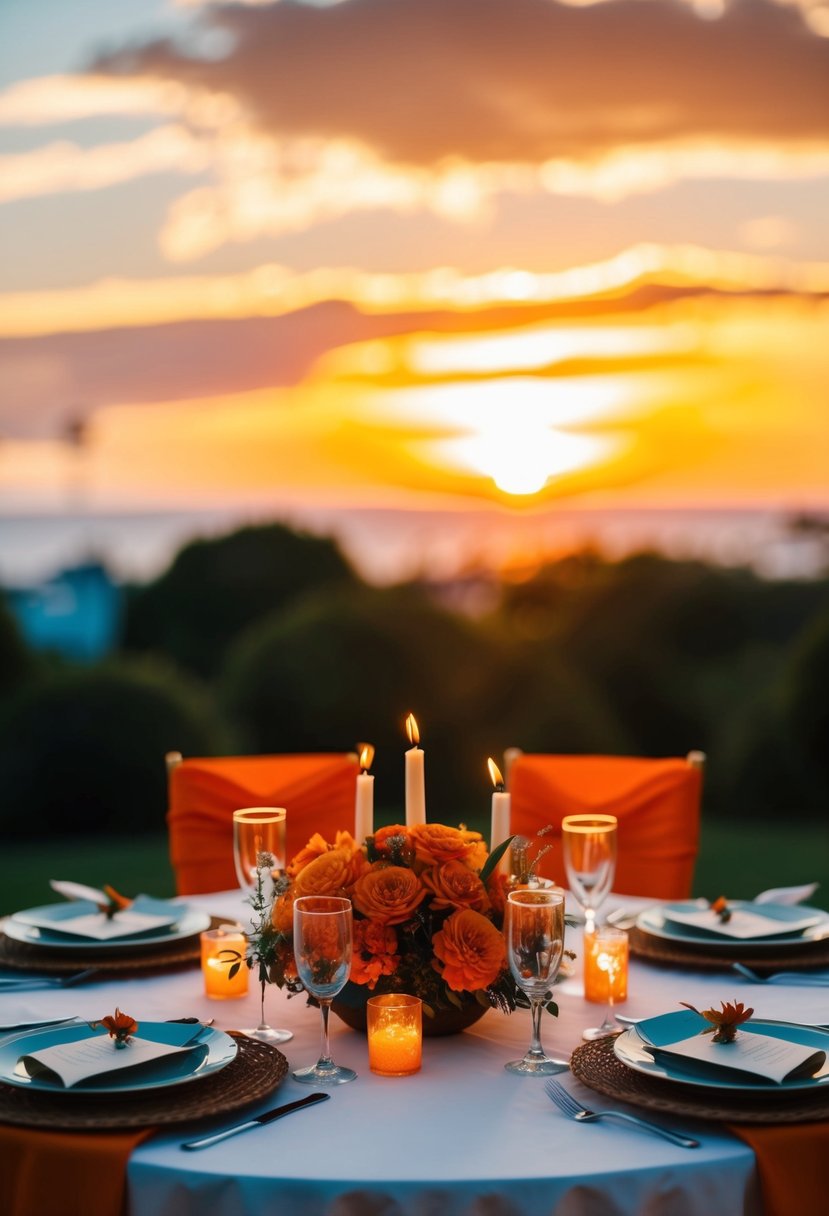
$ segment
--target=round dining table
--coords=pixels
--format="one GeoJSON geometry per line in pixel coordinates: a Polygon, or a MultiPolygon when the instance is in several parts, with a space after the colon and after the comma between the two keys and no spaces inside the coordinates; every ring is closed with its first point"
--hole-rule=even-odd
{"type": "MultiPolygon", "coordinates": [[[[646,1131],[613,1120],[585,1123],[564,1116],[546,1095],[543,1080],[507,1073],[503,1064],[525,1052],[530,1036],[530,1013],[520,1010],[508,1017],[493,1009],[463,1034],[424,1038],[422,1070],[408,1077],[380,1077],[369,1072],[366,1037],[331,1017],[332,1055],[358,1072],[356,1081],[331,1089],[331,1099],[196,1152],[182,1150],[182,1144],[309,1093],[288,1074],[277,1090],[242,1113],[164,1128],[134,1148],[127,1166],[128,1216],[445,1216],[761,1216],[763,1209],[754,1151],[718,1121],[641,1110],[601,1096],[564,1071],[558,1079],[586,1107],[628,1110],[698,1139],[699,1148],[683,1148],[646,1131]]],[[[176,970],[95,980],[70,988],[0,994],[0,1022],[52,1016],[97,1018],[119,1006],[141,1022],[183,1017],[214,1018],[217,1028],[233,1030],[257,1025],[260,989],[253,979],[247,997],[225,1001],[206,998],[198,965],[176,970]]],[[[733,973],[658,966],[631,958],[626,1016],[643,1017],[678,1009],[682,1000],[701,1008],[734,998],[753,1005],[759,1017],[826,1023],[829,989],[796,984],[754,984],[733,973]]],[[[582,1042],[582,1030],[601,1021],[603,1007],[585,1002],[579,961],[573,974],[556,984],[559,1017],[543,1017],[543,1043],[551,1054],[566,1057],[582,1042]]],[[[269,986],[265,1006],[268,1022],[291,1030],[294,1038],[280,1047],[292,1069],[314,1062],[320,1051],[320,1014],[304,1000],[269,986]]],[[[222,918],[246,923],[250,914],[237,891],[189,897],[187,902],[222,918]]],[[[581,954],[581,929],[568,929],[567,945],[581,954]]],[[[606,905],[645,906],[648,901],[619,897],[606,905]]]]}

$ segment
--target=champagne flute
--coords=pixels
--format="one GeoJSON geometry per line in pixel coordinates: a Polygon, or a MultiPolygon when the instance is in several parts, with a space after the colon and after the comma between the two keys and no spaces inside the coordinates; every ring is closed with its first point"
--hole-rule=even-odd
{"type": "Polygon", "coordinates": [[[505,1064],[505,1070],[522,1075],[543,1076],[558,1072],[568,1067],[568,1062],[547,1056],[542,1047],[540,1036],[540,1022],[542,1009],[558,971],[564,949],[564,895],[560,890],[542,889],[521,889],[508,893],[506,916],[507,953],[510,969],[516,983],[529,998],[532,1018],[532,1040],[524,1058],[505,1064]]]}
{"type": "MultiPolygon", "coordinates": [[[[262,921],[269,917],[273,896],[274,880],[284,868],[286,857],[285,833],[286,827],[286,809],[277,807],[249,807],[233,811],[233,851],[237,880],[260,915],[262,921]]],[[[294,1036],[288,1029],[273,1028],[266,1022],[264,1010],[266,987],[266,980],[260,979],[261,996],[260,1005],[260,1023],[256,1028],[243,1030],[242,1033],[271,1044],[286,1042],[294,1036]]]]}
{"type": "Polygon", "coordinates": [[[298,974],[305,988],[319,1003],[322,1021],[322,1041],[320,1057],[316,1064],[294,1071],[291,1075],[299,1082],[326,1087],[351,1081],[358,1075],[351,1069],[336,1065],[331,1056],[329,1040],[329,1013],[333,999],[343,988],[350,974],[352,959],[352,907],[350,899],[334,896],[300,896],[295,900],[293,912],[293,948],[298,974]]]}
{"type": "Polygon", "coordinates": [[[628,960],[628,936],[626,932],[613,926],[604,926],[596,931],[590,942],[590,963],[599,973],[603,973],[606,978],[607,988],[607,1003],[603,1020],[600,1026],[584,1029],[582,1037],[588,1041],[597,1040],[615,1034],[623,1028],[615,1020],[614,1003],[616,998],[624,999],[626,992],[626,979],[628,960]]]}
{"type": "Polygon", "coordinates": [[[569,887],[585,914],[585,933],[591,933],[595,926],[596,913],[611,889],[615,875],[617,843],[617,820],[615,816],[604,814],[579,814],[564,817],[562,821],[562,842],[564,863],[569,887]]]}

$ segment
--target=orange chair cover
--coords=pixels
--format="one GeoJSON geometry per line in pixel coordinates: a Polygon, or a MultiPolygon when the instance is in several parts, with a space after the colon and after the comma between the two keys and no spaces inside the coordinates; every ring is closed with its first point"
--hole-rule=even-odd
{"type": "Polygon", "coordinates": [[[5,1216],[120,1216],[126,1209],[126,1168],[131,1153],[138,1144],[152,1134],[152,1129],[126,1133],[59,1132],[9,1126],[0,1127],[0,1211],[5,1216]]]}
{"type": "Polygon", "coordinates": [[[538,841],[539,847],[552,846],[539,865],[540,874],[561,883],[566,883],[561,848],[561,821],[568,814],[602,812],[618,818],[618,855],[614,891],[669,899],[684,898],[690,894],[699,836],[699,813],[702,773],[683,759],[659,759],[606,756],[522,754],[514,761],[509,776],[512,832],[532,839],[541,828],[551,824],[553,829],[538,841]]]}
{"type": "Polygon", "coordinates": [[[300,850],[315,830],[332,842],[337,829],[353,831],[358,763],[355,755],[337,754],[291,755],[186,759],[172,769],[170,776],[170,801],[168,817],[171,861],[175,872],[178,894],[185,895],[237,888],[232,849],[232,811],[246,806],[279,806],[287,809],[286,830],[288,860],[300,850]]]}
{"type": "Polygon", "coordinates": [[[730,1125],[730,1129],[755,1151],[762,1192],[764,1216],[824,1216],[829,1206],[827,1199],[827,1161],[829,1157],[829,1121],[776,1126],[754,1125],[730,1125]]]}

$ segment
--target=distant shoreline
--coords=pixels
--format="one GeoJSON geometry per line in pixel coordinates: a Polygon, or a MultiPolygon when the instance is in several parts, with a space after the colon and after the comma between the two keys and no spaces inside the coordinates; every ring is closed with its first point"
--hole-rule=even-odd
{"type": "Polygon", "coordinates": [[[279,522],[294,528],[334,537],[363,577],[373,582],[388,583],[418,577],[440,580],[487,569],[529,569],[567,553],[591,546],[613,559],[648,548],[676,558],[708,560],[718,564],[750,566],[767,577],[810,578],[825,572],[829,561],[829,512],[767,508],[550,508],[541,512],[511,513],[492,508],[479,510],[300,507],[273,509],[232,507],[120,512],[21,513],[0,515],[0,585],[32,586],[69,567],[92,560],[101,561],[119,581],[148,581],[161,573],[182,546],[195,538],[216,536],[246,525],[279,522]],[[824,522],[823,531],[795,529],[792,522],[800,516],[824,522]]]}

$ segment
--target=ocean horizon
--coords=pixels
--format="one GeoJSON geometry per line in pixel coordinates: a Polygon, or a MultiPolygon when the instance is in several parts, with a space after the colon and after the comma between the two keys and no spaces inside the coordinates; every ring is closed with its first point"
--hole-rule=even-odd
{"type": "Polygon", "coordinates": [[[469,572],[508,568],[529,570],[566,553],[592,547],[613,560],[637,551],[654,550],[672,558],[704,560],[727,566],[748,566],[768,578],[812,578],[826,572],[829,556],[826,530],[797,527],[799,517],[827,518],[818,514],[769,508],[709,509],[636,509],[564,508],[524,514],[495,510],[417,510],[315,507],[263,510],[228,506],[202,509],[8,514],[0,517],[0,584],[10,588],[36,585],[69,568],[99,561],[118,582],[146,582],[160,575],[183,545],[195,539],[222,535],[241,526],[278,522],[296,529],[334,538],[362,576],[372,583],[386,584],[419,577],[444,582],[469,572]]]}

